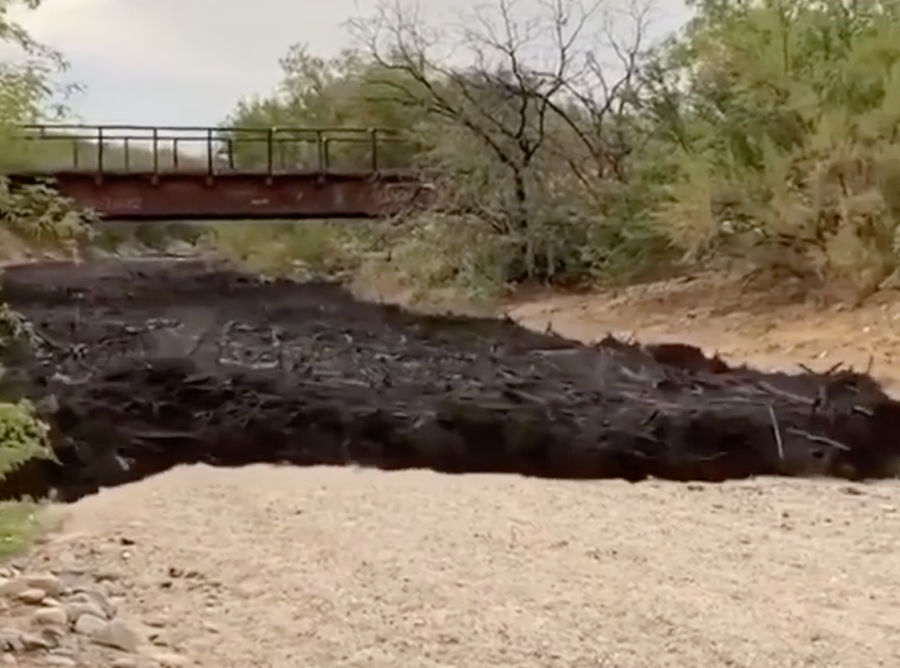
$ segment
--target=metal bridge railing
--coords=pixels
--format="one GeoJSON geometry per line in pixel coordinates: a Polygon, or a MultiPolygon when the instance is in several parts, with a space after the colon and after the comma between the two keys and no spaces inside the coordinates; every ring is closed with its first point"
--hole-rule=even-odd
{"type": "Polygon", "coordinates": [[[226,127],[50,124],[21,125],[14,138],[25,143],[24,158],[31,172],[92,171],[99,173],[132,173],[203,172],[210,176],[220,173],[235,172],[275,174],[342,171],[376,173],[387,169],[410,168],[411,144],[395,130],[383,128],[226,127]]]}

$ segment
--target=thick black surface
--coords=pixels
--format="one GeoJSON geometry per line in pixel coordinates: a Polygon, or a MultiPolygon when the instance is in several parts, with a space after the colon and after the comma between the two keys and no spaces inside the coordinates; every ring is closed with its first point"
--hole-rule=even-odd
{"type": "Polygon", "coordinates": [[[81,265],[51,264],[14,269],[5,275],[4,298],[33,321],[44,343],[34,355],[8,361],[5,395],[54,396],[58,409],[51,417],[61,464],[34,463],[4,483],[4,494],[41,493],[55,486],[67,500],[189,461],[231,466],[264,461],[298,464],[356,464],[386,468],[427,467],[449,472],[488,471],[571,478],[622,477],[634,481],[647,477],[716,480],[760,474],[833,475],[854,478],[893,475],[900,455],[900,404],[891,401],[869,377],[846,373],[826,375],[763,374],[746,368],[733,369],[686,346],[637,347],[610,340],[594,347],[532,332],[505,321],[419,316],[394,308],[358,302],[336,285],[262,281],[201,263],[145,260],[81,265]]]}

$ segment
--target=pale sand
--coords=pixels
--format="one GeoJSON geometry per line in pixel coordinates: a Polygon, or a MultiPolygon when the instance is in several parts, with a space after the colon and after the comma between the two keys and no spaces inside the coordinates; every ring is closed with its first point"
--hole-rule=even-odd
{"type": "Polygon", "coordinates": [[[508,476],[448,476],[419,471],[392,473],[330,468],[298,469],[260,465],[234,470],[186,466],[135,484],[105,491],[68,507],[62,534],[37,549],[34,558],[77,562],[93,572],[112,572],[122,614],[136,622],[161,614],[167,623],[161,633],[173,648],[205,667],[293,666],[448,667],[508,666],[601,667],[900,667],[900,482],[856,485],[838,481],[763,479],[715,485],[702,484],[544,481],[508,476]],[[170,567],[195,576],[169,577],[170,567]]]}

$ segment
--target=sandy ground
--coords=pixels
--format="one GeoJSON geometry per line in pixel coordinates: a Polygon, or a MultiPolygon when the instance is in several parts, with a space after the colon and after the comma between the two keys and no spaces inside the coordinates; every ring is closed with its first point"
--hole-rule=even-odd
{"type": "Polygon", "coordinates": [[[131,486],[108,490],[70,506],[64,533],[38,552],[108,573],[118,585],[122,608],[138,621],[162,617],[167,645],[205,667],[288,666],[458,667],[481,666],[628,667],[771,666],[900,666],[900,486],[891,482],[865,486],[836,482],[758,480],[714,486],[652,482],[633,486],[623,482],[554,482],[490,476],[451,477],[425,472],[388,473],[324,468],[301,470],[263,466],[228,470],[186,466],[131,486]]]}
{"type": "Polygon", "coordinates": [[[543,330],[549,326],[557,333],[587,342],[612,334],[645,342],[678,342],[695,344],[710,354],[718,353],[729,362],[763,368],[799,371],[798,363],[820,371],[841,363],[861,371],[871,367],[871,373],[894,392],[900,392],[900,292],[886,291],[872,296],[858,308],[850,308],[842,302],[823,305],[816,296],[797,287],[785,285],[742,292],[740,282],[711,273],[696,275],[691,281],[678,280],[631,287],[615,292],[585,295],[540,294],[505,305],[504,311],[522,324],[543,330]]]}
{"type": "MultiPolygon", "coordinates": [[[[109,576],[123,616],[161,626],[154,639],[205,668],[263,666],[477,667],[504,666],[622,668],[731,666],[751,668],[900,666],[900,481],[856,485],[835,481],[761,479],[717,485],[529,480],[511,476],[443,476],[427,472],[388,473],[347,469],[291,469],[260,466],[224,471],[201,466],[180,468],[134,485],[105,491],[66,508],[62,529],[28,557],[37,565],[74,563],[109,576]]],[[[822,369],[841,359],[864,368],[872,355],[874,372],[889,382],[900,382],[900,305],[887,294],[855,311],[776,302],[771,294],[745,298],[703,280],[605,295],[539,298],[509,306],[510,314],[527,324],[590,340],[611,331],[645,340],[689,340],[730,359],[773,368],[805,363],[822,369]]]]}

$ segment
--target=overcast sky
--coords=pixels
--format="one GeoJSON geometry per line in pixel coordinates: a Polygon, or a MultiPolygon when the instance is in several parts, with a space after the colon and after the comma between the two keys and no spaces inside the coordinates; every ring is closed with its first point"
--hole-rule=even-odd
{"type": "MultiPolygon", "coordinates": [[[[42,8],[16,15],[36,38],[61,50],[73,66],[68,76],[87,88],[71,104],[83,121],[93,123],[177,124],[207,125],[222,122],[242,96],[271,91],[280,77],[278,61],[293,43],[305,42],[315,54],[332,55],[351,44],[343,24],[349,17],[369,14],[378,0],[45,0],[42,8]]],[[[681,0],[661,0],[658,13],[668,26],[684,18],[681,0]]],[[[471,6],[474,0],[427,0],[448,5],[471,6]]]]}

